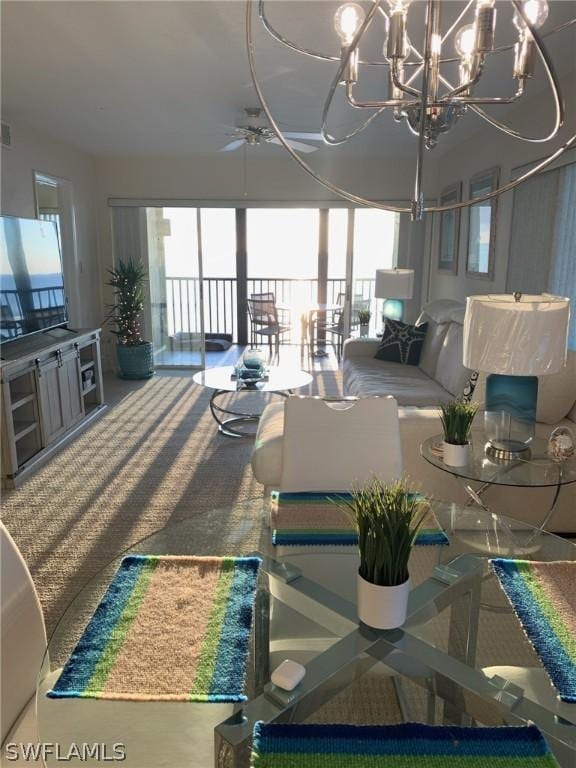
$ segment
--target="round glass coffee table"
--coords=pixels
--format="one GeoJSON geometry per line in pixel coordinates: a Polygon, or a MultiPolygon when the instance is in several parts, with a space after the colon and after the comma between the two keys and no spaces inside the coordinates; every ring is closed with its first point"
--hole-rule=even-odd
{"type": "Polygon", "coordinates": [[[480,482],[480,487],[475,490],[465,482],[465,488],[471,498],[469,504],[474,502],[487,509],[481,497],[485,490],[493,485],[499,485],[532,488],[550,487],[555,489],[553,500],[539,527],[545,529],[553,516],[556,504],[562,487],[571,483],[576,483],[576,456],[558,463],[547,454],[547,441],[541,438],[534,438],[530,445],[530,453],[528,458],[516,458],[509,460],[498,459],[487,455],[485,449],[488,439],[480,432],[473,432],[470,459],[466,465],[458,467],[450,466],[444,463],[441,450],[443,438],[439,435],[427,439],[421,445],[420,451],[423,458],[435,467],[465,481],[480,482]]]}
{"type": "Polygon", "coordinates": [[[196,384],[213,390],[210,400],[210,408],[212,415],[218,426],[218,431],[222,434],[229,437],[248,437],[254,434],[237,428],[237,425],[258,422],[260,414],[239,411],[224,407],[217,402],[221,397],[233,393],[248,393],[257,392],[277,394],[286,397],[296,389],[309,385],[313,379],[312,375],[306,371],[284,367],[272,366],[267,369],[267,378],[253,383],[248,383],[232,377],[235,372],[234,366],[220,366],[197,372],[192,378],[196,384]]]}

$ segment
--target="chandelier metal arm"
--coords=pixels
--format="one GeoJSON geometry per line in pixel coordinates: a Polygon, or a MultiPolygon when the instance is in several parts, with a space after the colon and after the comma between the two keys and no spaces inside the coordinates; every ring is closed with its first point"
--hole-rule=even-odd
{"type": "MultiPolygon", "coordinates": [[[[400,79],[397,60],[394,60],[390,70],[393,83],[395,87],[408,94],[420,98],[421,96],[421,92],[411,87],[410,87],[408,83],[402,83],[400,79]]],[[[423,67],[425,70],[426,65],[424,62],[423,67]]]]}
{"type": "MultiPolygon", "coordinates": [[[[456,97],[474,87],[479,82],[484,71],[485,59],[483,55],[475,68],[475,75],[466,82],[460,85],[455,87],[450,91],[444,95],[443,99],[449,102],[452,98],[456,97]]],[[[466,99],[466,97],[461,97],[462,101],[466,99]]]]}
{"type": "Polygon", "coordinates": [[[428,105],[429,82],[432,76],[432,39],[434,34],[439,26],[439,19],[440,9],[439,0],[427,0],[426,15],[426,32],[424,54],[424,66],[422,78],[422,88],[420,112],[421,117],[419,129],[414,190],[411,211],[412,220],[421,220],[423,213],[424,204],[422,188],[423,167],[426,133],[426,122],[424,118],[428,105]]]}
{"type": "Polygon", "coordinates": [[[358,101],[353,94],[353,84],[349,83],[346,87],[346,97],[348,102],[353,108],[358,109],[374,108],[383,111],[387,108],[394,107],[409,107],[416,106],[420,103],[413,100],[399,100],[391,99],[379,101],[358,101]]]}
{"type": "Polygon", "coordinates": [[[523,81],[520,81],[516,92],[513,96],[507,97],[457,97],[451,100],[455,103],[458,104],[470,106],[482,104],[498,104],[502,105],[511,104],[515,102],[521,98],[524,92],[524,85],[523,81]]]}
{"type": "MultiPolygon", "coordinates": [[[[444,43],[450,36],[460,23],[462,19],[466,16],[471,7],[475,5],[476,0],[469,0],[469,1],[464,8],[457,18],[442,37],[442,43],[444,43]]],[[[454,59],[458,61],[460,59],[454,59]]],[[[439,62],[443,64],[443,61],[439,62]]]]}

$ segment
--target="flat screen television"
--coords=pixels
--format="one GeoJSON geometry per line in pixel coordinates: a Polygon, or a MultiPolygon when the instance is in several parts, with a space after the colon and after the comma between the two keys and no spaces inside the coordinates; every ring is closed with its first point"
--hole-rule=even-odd
{"type": "Polygon", "coordinates": [[[65,324],[68,320],[61,255],[56,224],[51,221],[0,216],[0,340],[5,342],[65,324]]]}

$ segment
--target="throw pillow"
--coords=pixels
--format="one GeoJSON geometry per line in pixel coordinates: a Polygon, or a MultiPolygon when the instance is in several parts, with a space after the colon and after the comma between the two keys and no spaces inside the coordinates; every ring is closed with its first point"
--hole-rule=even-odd
{"type": "Polygon", "coordinates": [[[383,335],[375,357],[377,359],[411,365],[418,365],[428,325],[427,323],[419,326],[410,325],[397,320],[386,318],[383,335]]]}

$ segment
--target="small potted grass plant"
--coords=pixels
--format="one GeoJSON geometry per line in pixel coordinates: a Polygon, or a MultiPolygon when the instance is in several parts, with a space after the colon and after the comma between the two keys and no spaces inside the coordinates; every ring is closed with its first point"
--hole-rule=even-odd
{"type": "Polygon", "coordinates": [[[151,342],[146,341],[142,338],[141,327],[141,318],[144,306],[145,288],[147,273],[143,263],[131,259],[124,261],[120,259],[116,267],[108,270],[110,277],[108,284],[114,290],[114,303],[110,307],[110,318],[117,326],[113,332],[117,338],[117,358],[120,378],[128,379],[148,379],[154,374],[153,351],[151,342]]]}
{"type": "Polygon", "coordinates": [[[360,327],[360,336],[363,337],[367,336],[369,332],[369,325],[371,317],[371,312],[367,309],[360,309],[357,313],[359,323],[360,327]]]}
{"type": "Polygon", "coordinates": [[[459,399],[440,404],[440,415],[444,433],[443,460],[446,465],[456,467],[465,466],[470,458],[470,433],[473,420],[478,410],[478,404],[459,399]]]}
{"type": "Polygon", "coordinates": [[[385,483],[376,478],[364,487],[352,490],[352,500],[340,502],[357,526],[360,563],[357,580],[358,614],[361,621],[371,627],[379,629],[392,629],[401,626],[406,618],[410,584],[408,566],[411,550],[426,513],[422,498],[408,492],[405,481],[385,483]]]}

